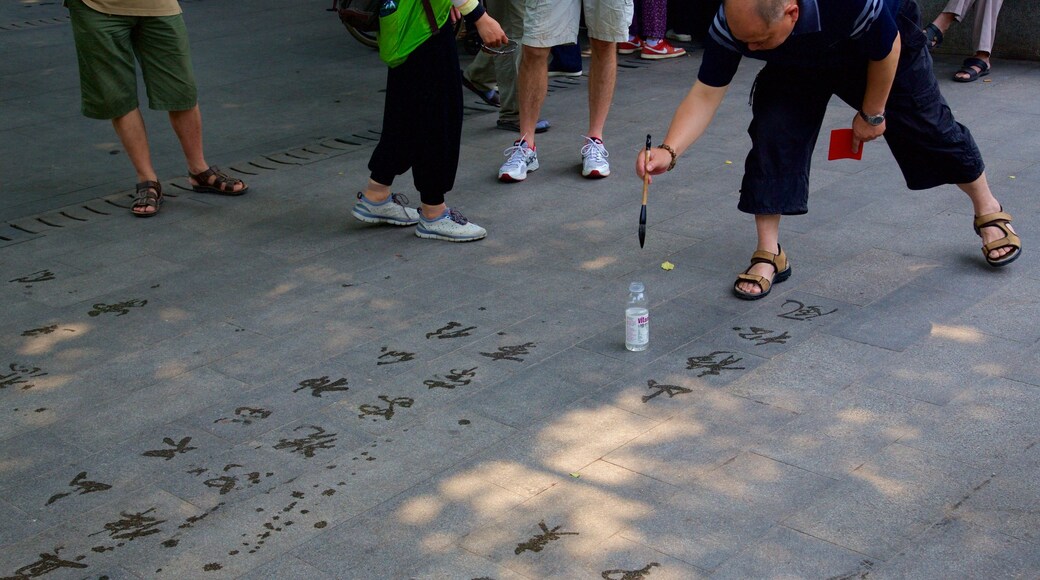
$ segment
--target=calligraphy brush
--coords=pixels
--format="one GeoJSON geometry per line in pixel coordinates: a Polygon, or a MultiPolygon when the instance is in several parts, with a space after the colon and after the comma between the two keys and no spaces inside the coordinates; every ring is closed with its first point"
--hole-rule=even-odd
{"type": "Polygon", "coordinates": [[[644,247],[646,230],[648,188],[650,175],[647,169],[647,165],[650,159],[651,137],[648,133],[646,138],[644,171],[642,197],[642,204],[640,212],[638,233],[640,248],[644,247]]]}

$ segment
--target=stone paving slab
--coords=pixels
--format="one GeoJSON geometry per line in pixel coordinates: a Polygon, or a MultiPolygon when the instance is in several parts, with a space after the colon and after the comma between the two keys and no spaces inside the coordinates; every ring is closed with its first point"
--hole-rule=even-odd
{"type": "Polygon", "coordinates": [[[925,454],[895,443],[852,473],[850,477],[826,489],[812,504],[783,522],[788,527],[876,558],[889,559],[904,545],[922,533],[932,524],[941,520],[947,510],[992,476],[984,471],[972,469],[955,461],[925,454]]]}
{"type": "MultiPolygon", "coordinates": [[[[588,76],[552,81],[544,112],[554,127],[537,138],[542,167],[521,184],[499,185],[494,174],[513,135],[495,128],[496,111],[467,94],[460,169],[447,201],[490,232],[473,245],[418,240],[411,229],[365,225],[349,217],[381,125],[385,66],[347,35],[326,2],[183,0],[205,121],[206,159],[248,179],[252,191],[241,199],[189,192],[179,148],[163,113],[145,110],[156,168],[170,196],[161,216],[147,221],[126,216],[133,174],[109,125],[81,117],[70,27],[58,2],[0,2],[0,232],[0,574],[58,578],[605,578],[612,580],[670,578],[1033,577],[1038,574],[1040,338],[1033,287],[1040,277],[1030,232],[1040,231],[1040,166],[1035,157],[1040,65],[1000,59],[988,82],[956,85],[943,72],[939,82],[958,119],[971,127],[985,156],[990,182],[1025,240],[1026,251],[1012,267],[994,271],[982,262],[970,206],[955,186],[908,192],[883,140],[867,146],[863,161],[827,162],[824,147],[814,153],[810,214],[783,219],[781,235],[794,275],[760,302],[736,301],[729,289],[753,250],[753,221],[736,210],[750,118],[746,98],[760,65],[745,62],[707,135],[651,186],[646,248],[635,243],[640,184],[630,169],[647,133],[661,140],[677,103],[695,77],[701,54],[657,63],[622,57],[606,137],[615,171],[608,180],[584,180],[578,172],[586,116],[588,76]],[[630,281],[647,283],[653,319],[650,350],[633,354],[623,348],[621,316],[630,281]]],[[[823,131],[847,125],[853,111],[835,98],[828,106],[823,131]]],[[[393,187],[419,202],[408,172],[393,187]]],[[[957,55],[936,55],[937,71],[957,66],[957,55]]]]}

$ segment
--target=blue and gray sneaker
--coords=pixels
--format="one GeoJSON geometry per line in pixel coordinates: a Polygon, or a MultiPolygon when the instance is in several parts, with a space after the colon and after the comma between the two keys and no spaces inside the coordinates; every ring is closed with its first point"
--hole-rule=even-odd
{"type": "Polygon", "coordinates": [[[409,200],[404,194],[394,193],[387,199],[380,203],[373,202],[366,198],[362,192],[358,192],[357,197],[358,201],[352,209],[351,214],[357,219],[363,222],[379,224],[384,223],[397,226],[404,226],[415,225],[419,220],[419,214],[417,210],[407,207],[409,200]]]}
{"type": "Polygon", "coordinates": [[[428,220],[420,214],[416,234],[419,238],[437,239],[455,242],[463,242],[479,240],[488,235],[485,229],[469,221],[457,210],[450,208],[439,217],[432,220],[428,220]]]}

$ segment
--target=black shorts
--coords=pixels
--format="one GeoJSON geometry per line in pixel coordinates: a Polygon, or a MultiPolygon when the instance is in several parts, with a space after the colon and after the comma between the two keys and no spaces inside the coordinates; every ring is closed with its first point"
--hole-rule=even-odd
{"type": "MultiPolygon", "coordinates": [[[[738,208],[746,213],[795,215],[807,213],[810,162],[831,95],[836,95],[856,110],[860,110],[866,84],[866,64],[864,60],[862,67],[837,69],[804,68],[767,64],[759,74],[753,90],[753,120],[748,130],[753,144],[747,157],[738,208]]],[[[983,173],[984,164],[976,144],[968,129],[956,121],[940,92],[932,68],[932,58],[926,47],[916,3],[906,2],[900,18],[899,27],[902,44],[899,64],[886,108],[886,129],[884,137],[910,189],[919,190],[946,184],[971,183],[983,173]]]]}

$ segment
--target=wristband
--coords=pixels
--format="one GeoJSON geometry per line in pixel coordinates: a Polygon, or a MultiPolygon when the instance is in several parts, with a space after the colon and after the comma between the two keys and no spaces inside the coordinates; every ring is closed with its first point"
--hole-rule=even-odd
{"type": "Polygon", "coordinates": [[[657,147],[667,151],[671,156],[671,160],[669,166],[667,167],[667,171],[671,171],[676,166],[677,155],[675,151],[667,144],[661,143],[657,147]]]}

